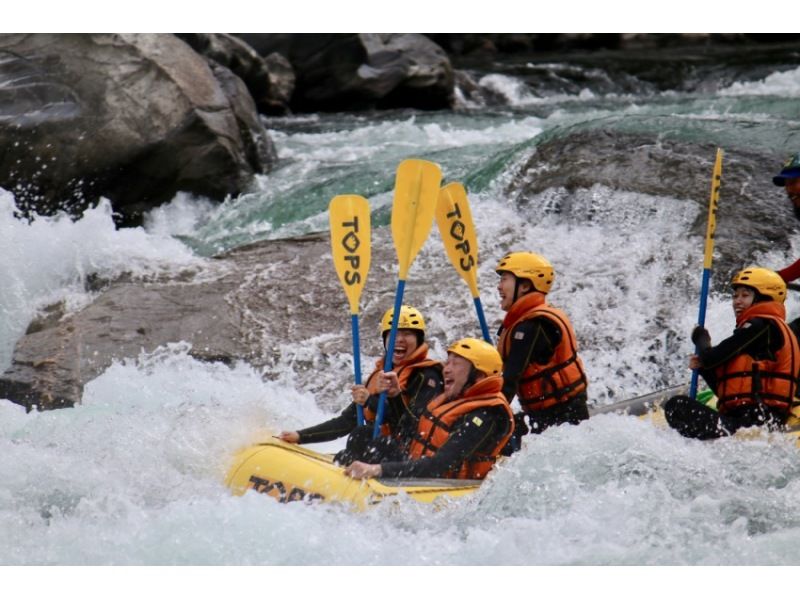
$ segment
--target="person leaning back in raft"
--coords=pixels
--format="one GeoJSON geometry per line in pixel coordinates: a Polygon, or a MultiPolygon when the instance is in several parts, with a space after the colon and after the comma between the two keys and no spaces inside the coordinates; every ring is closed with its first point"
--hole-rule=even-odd
{"type": "Polygon", "coordinates": [[[500,329],[497,347],[503,359],[504,394],[509,402],[518,397],[522,411],[515,416],[517,428],[512,446],[517,450],[520,436],[529,432],[523,418],[527,418],[531,433],[540,433],[550,426],[566,423],[577,424],[589,417],[587,402],[587,380],[583,364],[577,353],[578,347],[575,333],[566,313],[547,304],[546,296],[555,279],[555,272],[550,262],[540,255],[526,252],[512,252],[504,256],[495,267],[500,279],[497,287],[502,310],[507,312],[500,329]]]}
{"type": "MultiPolygon", "coordinates": [[[[406,444],[415,432],[420,414],[429,401],[441,393],[443,387],[442,364],[428,358],[428,346],[425,340],[426,325],[421,313],[414,307],[403,305],[401,309],[391,371],[383,372],[384,359],[378,359],[375,369],[368,378],[365,385],[356,385],[351,388],[352,401],[337,417],[317,425],[296,431],[283,431],[277,437],[287,442],[301,444],[331,441],[349,434],[357,427],[357,404],[364,406],[364,416],[367,423],[363,428],[371,433],[380,394],[385,391],[387,395],[384,423],[382,432],[396,437],[406,444]]],[[[385,350],[395,310],[391,307],[384,315],[381,322],[381,331],[385,350]]]]}
{"type": "Polygon", "coordinates": [[[764,426],[771,430],[781,429],[787,420],[794,398],[800,373],[800,346],[785,321],[786,284],[776,272],[764,268],[750,267],[736,274],[733,279],[733,308],[736,318],[736,328],[733,335],[712,347],[708,330],[697,326],[692,333],[692,340],[698,348],[698,354],[690,357],[689,368],[698,369],[717,397],[717,411],[689,397],[681,395],[673,397],[665,403],[664,409],[667,422],[684,436],[705,440],[732,434],[738,429],[753,426],[764,426]]]}
{"type": "Polygon", "coordinates": [[[381,437],[362,458],[351,463],[345,469],[346,474],[357,479],[376,477],[443,477],[463,479],[484,479],[514,431],[513,413],[501,392],[503,380],[500,374],[503,362],[494,346],[480,339],[466,338],[455,342],[448,349],[448,358],[444,368],[444,392],[427,405],[420,419],[416,433],[408,448],[404,450],[388,437],[381,437]]]}

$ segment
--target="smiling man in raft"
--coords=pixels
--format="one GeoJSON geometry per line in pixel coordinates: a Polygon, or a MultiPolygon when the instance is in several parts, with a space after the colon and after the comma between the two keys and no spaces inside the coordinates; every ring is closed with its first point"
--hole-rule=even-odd
{"type": "Polygon", "coordinates": [[[444,371],[444,392],[428,404],[420,419],[416,434],[407,451],[401,452],[389,436],[378,439],[360,459],[347,465],[345,474],[357,479],[376,477],[445,477],[463,479],[482,479],[488,474],[513,432],[514,427],[513,414],[502,392],[502,361],[495,347],[480,339],[464,338],[450,345],[444,371]]]}

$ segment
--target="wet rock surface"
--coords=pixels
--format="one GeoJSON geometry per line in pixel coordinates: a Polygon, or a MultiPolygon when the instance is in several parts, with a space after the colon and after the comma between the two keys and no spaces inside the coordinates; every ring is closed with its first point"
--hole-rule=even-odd
{"type": "Polygon", "coordinates": [[[258,116],[252,98],[240,80],[221,64],[214,69],[185,43],[172,34],[4,34],[0,36],[0,186],[14,193],[21,211],[51,214],[61,209],[76,214],[102,196],[109,197],[122,224],[139,224],[143,211],[173,198],[179,190],[221,200],[249,188],[254,174],[265,172],[274,158],[274,149],[258,116]]]}

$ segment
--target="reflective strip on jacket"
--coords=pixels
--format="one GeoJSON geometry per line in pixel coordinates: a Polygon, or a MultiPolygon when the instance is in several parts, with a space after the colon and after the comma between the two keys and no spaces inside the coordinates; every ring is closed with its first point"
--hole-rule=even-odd
{"type": "Polygon", "coordinates": [[[783,336],[783,346],[776,353],[774,360],[761,359],[757,360],[747,353],[742,353],[716,368],[716,384],[715,393],[718,398],[718,409],[721,414],[736,408],[747,405],[760,404],[787,412],[791,408],[800,374],[800,347],[794,334],[785,322],[785,307],[777,301],[755,303],[741,313],[737,321],[737,328],[753,318],[764,318],[776,323],[783,336]]]}
{"type": "Polygon", "coordinates": [[[430,402],[420,420],[416,437],[412,440],[409,450],[410,458],[432,457],[448,440],[453,431],[453,426],[467,414],[478,409],[491,408],[502,410],[506,416],[508,423],[502,437],[495,442],[489,449],[483,448],[474,452],[462,463],[458,469],[452,468],[445,477],[463,479],[483,479],[490,471],[501,451],[511,437],[514,427],[513,413],[502,392],[503,380],[500,375],[487,377],[475,383],[459,398],[447,402],[444,393],[430,402]]]}
{"type": "Polygon", "coordinates": [[[549,362],[545,364],[530,362],[520,377],[517,393],[523,412],[542,410],[566,401],[586,391],[588,384],[583,365],[577,353],[577,342],[575,333],[569,320],[564,312],[547,304],[544,295],[537,291],[523,296],[514,303],[503,321],[503,327],[497,346],[502,358],[506,361],[510,352],[512,334],[515,326],[522,321],[543,317],[557,326],[561,332],[561,341],[557,346],[549,362]]]}

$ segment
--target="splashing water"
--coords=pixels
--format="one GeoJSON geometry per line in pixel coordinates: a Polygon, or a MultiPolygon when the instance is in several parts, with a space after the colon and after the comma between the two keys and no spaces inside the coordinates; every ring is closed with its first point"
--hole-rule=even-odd
{"type": "MultiPolygon", "coordinates": [[[[782,437],[697,443],[633,417],[605,415],[526,439],[522,452],[502,464],[474,495],[435,508],[404,499],[358,515],[342,505],[279,504],[254,493],[234,498],[221,483],[235,450],[279,429],[294,429],[320,422],[345,406],[346,396],[314,397],[283,361],[269,377],[242,362],[231,366],[194,361],[183,342],[116,363],[85,387],[82,404],[72,409],[30,414],[8,401],[0,401],[0,564],[348,565],[795,564],[800,522],[794,505],[800,481],[796,448],[782,437]]],[[[388,222],[394,168],[400,159],[414,154],[440,161],[448,179],[467,182],[480,244],[480,290],[491,326],[502,320],[494,289],[496,259],[510,248],[539,251],[549,256],[559,276],[550,300],[570,313],[580,338],[593,402],[605,404],[689,379],[686,363],[702,264],[702,242],[686,234],[699,209],[684,198],[637,194],[601,186],[576,190],[550,188],[520,204],[502,194],[542,132],[617,115],[635,117],[636,126],[659,131],[666,121],[690,138],[697,133],[689,121],[713,122],[720,136],[763,147],[778,126],[795,131],[797,76],[791,72],[733,85],[712,98],[675,94],[644,98],[583,94],[535,103],[516,82],[495,78],[484,82],[504,88],[513,105],[502,109],[471,112],[381,116],[323,115],[277,119],[270,123],[280,155],[279,167],[250,192],[220,205],[183,195],[149,214],[144,228],[115,230],[107,201],[74,220],[64,217],[17,220],[11,194],[0,191],[0,308],[0,362],[8,367],[14,344],[39,309],[60,300],[72,311],[93,300],[82,284],[89,274],[112,278],[126,271],[143,278],[184,269],[202,269],[209,255],[259,239],[283,237],[326,228],[326,202],[339,192],[369,196],[378,226],[388,222]],[[773,95],[755,106],[745,99],[773,95]],[[757,124],[743,130],[742,119],[757,124]]],[[[435,229],[410,273],[451,279],[454,292],[427,298],[434,355],[441,357],[448,336],[478,333],[467,289],[447,264],[435,229]]],[[[734,323],[728,298],[712,295],[706,324],[715,340],[728,335],[734,323]]],[[[777,251],[753,258],[774,268],[791,262],[791,255],[777,251]]],[[[786,302],[789,313],[800,312],[796,296],[786,302]]],[[[333,451],[343,445],[338,441],[314,448],[333,451]]],[[[348,364],[349,355],[333,355],[333,363],[348,364]]],[[[343,315],[342,337],[350,335],[343,315]]],[[[311,340],[302,350],[318,350],[311,340]]]]}

